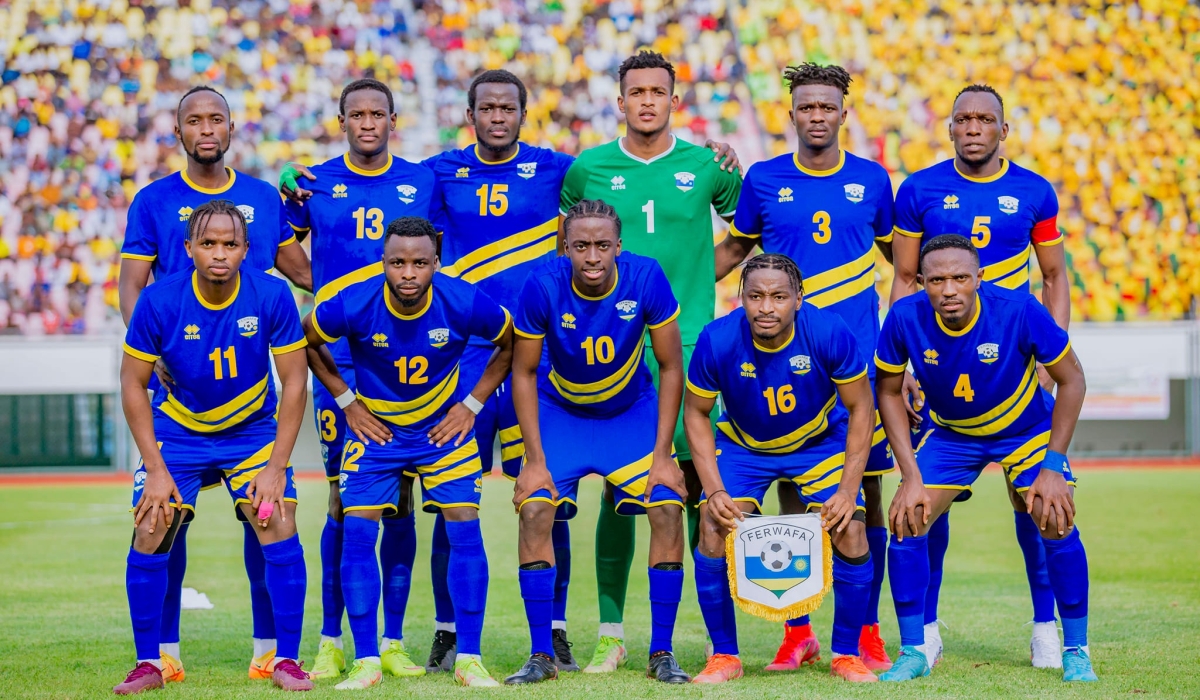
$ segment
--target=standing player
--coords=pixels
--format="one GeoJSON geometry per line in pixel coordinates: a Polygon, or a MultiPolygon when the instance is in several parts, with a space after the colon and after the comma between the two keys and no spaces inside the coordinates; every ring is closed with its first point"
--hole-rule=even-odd
{"type": "Polygon", "coordinates": [[[982,274],[975,246],[964,236],[949,234],[935,237],[922,248],[918,279],[926,290],[899,301],[890,311],[882,330],[876,357],[880,411],[903,480],[888,511],[893,533],[889,549],[889,575],[901,633],[902,653],[881,680],[902,681],[930,674],[927,654],[922,651],[924,611],[930,568],[927,531],[961,493],[968,491],[987,463],[1000,463],[1017,492],[1025,499],[1029,516],[1044,543],[1048,573],[1062,620],[1065,646],[1061,656],[1064,681],[1096,681],[1087,649],[1088,563],[1074,520],[1073,477],[1065,455],[1083,403],[1086,380],[1066,334],[1046,309],[1024,290],[1007,290],[992,283],[981,283],[982,274]],[[934,427],[915,457],[909,441],[907,417],[900,394],[903,374],[910,360],[923,389],[934,427]],[[1057,387],[1057,400],[1039,385],[1036,366],[1040,362],[1057,387]]]}
{"type": "MultiPolygon", "coordinates": [[[[728,221],[735,210],[742,178],[733,167],[723,170],[709,150],[677,139],[670,131],[670,120],[680,101],[674,93],[675,73],[672,64],[658,53],[642,52],[624,61],[619,68],[621,93],[617,106],[626,117],[627,135],[615,141],[583,152],[567,174],[560,202],[560,215],[585,198],[609,201],[623,223],[623,241],[629,251],[656,259],[683,305],[679,320],[685,364],[689,359],[701,328],[714,318],[716,265],[712,237],[712,209],[728,221]]],[[[612,672],[625,659],[623,614],[628,578],[635,548],[634,519],[619,517],[612,487],[606,486],[597,527],[596,565],[600,615],[599,644],[586,672],[612,672]]],[[[673,447],[688,481],[688,507],[689,543],[695,548],[700,485],[695,476],[680,420],[675,427],[673,447]]],[[[649,362],[652,377],[658,375],[658,364],[649,362]]]]}
{"type": "Polygon", "coordinates": [[[449,581],[459,639],[453,673],[461,686],[498,686],[481,664],[480,645],[488,582],[487,562],[478,515],[481,490],[481,465],[472,427],[484,399],[494,392],[511,368],[512,342],[509,313],[472,285],[434,273],[437,263],[437,233],[427,219],[405,216],[389,223],[384,241],[382,269],[324,298],[305,321],[306,334],[314,348],[345,337],[357,383],[357,393],[343,380],[330,353],[310,353],[310,366],[344,412],[354,434],[347,438],[339,477],[344,531],[341,577],[357,658],[352,672],[336,689],[359,690],[379,684],[383,676],[376,629],[381,581],[374,554],[383,513],[400,511],[402,475],[420,477],[425,510],[443,515],[454,575],[449,581]],[[475,385],[462,384],[461,359],[471,336],[487,338],[498,350],[475,385]]]}
{"type": "Polygon", "coordinates": [[[734,313],[708,324],[700,336],[688,372],[684,420],[703,487],[701,540],[695,556],[697,596],[714,649],[696,683],[722,683],[742,676],[724,540],[745,512],[759,512],[770,484],[782,478],[796,485],[805,510],[820,511],[833,546],[833,582],[835,597],[831,672],[851,682],[877,682],[858,654],[872,577],[871,554],[867,542],[861,481],[871,448],[875,409],[868,379],[867,364],[853,333],[838,314],[804,302],[803,280],[796,264],[784,255],[764,254],[747,261],[741,276],[742,314],[734,313]],[[724,401],[715,441],[709,418],[719,394],[724,401]]]}
{"type": "MultiPolygon", "coordinates": [[[[317,305],[352,284],[376,276],[382,271],[381,250],[387,222],[402,216],[431,217],[437,197],[433,174],[426,168],[392,156],[387,147],[396,119],[393,96],[388,86],[374,79],[359,79],[348,84],[341,92],[338,121],[347,138],[348,153],[301,172],[312,176],[311,190],[298,190],[292,178],[287,208],[290,222],[299,235],[310,235],[317,305]]],[[[330,487],[328,515],[321,539],[323,623],[321,641],[311,674],[313,678],[336,677],[346,668],[341,642],[341,623],[344,607],[339,567],[342,556],[343,518],[337,479],[345,441],[349,439],[344,413],[323,385],[313,385],[315,416],[330,487]]],[[[403,644],[403,619],[411,582],[411,572],[416,550],[415,518],[412,510],[411,479],[404,479],[398,510],[384,519],[380,559],[383,570],[384,630],[382,668],[394,676],[422,675],[425,669],[413,662],[403,644]]],[[[347,341],[330,343],[331,353],[344,380],[353,388],[356,382],[347,341]]]]}
{"type": "MultiPolygon", "coordinates": [[[[198,86],[188,91],[178,103],[175,133],[185,152],[188,164],[182,171],[149,184],[136,195],[130,207],[119,272],[119,299],[123,318],[127,327],[141,293],[150,281],[195,268],[185,249],[190,217],[200,205],[219,198],[233,201],[254,233],[254,246],[245,252],[246,268],[264,272],[274,267],[303,290],[313,289],[309,262],[287,223],[279,196],[269,184],[225,166],[224,157],[235,129],[225,97],[208,86],[198,86]]],[[[244,561],[250,584],[253,627],[253,653],[249,668],[251,679],[270,679],[276,645],[274,624],[264,576],[265,564],[257,536],[250,522],[244,522],[244,561]]],[[[169,578],[162,619],[161,642],[165,681],[182,681],[185,675],[179,651],[180,597],[187,561],[186,538],[188,527],[185,523],[175,536],[168,569],[169,578]]],[[[161,362],[156,364],[156,372],[169,384],[170,379],[161,362]]],[[[150,389],[158,388],[158,378],[153,378],[150,389]]]]}
{"type": "Polygon", "coordinates": [[[683,371],[677,318],[681,312],[662,269],[655,261],[629,253],[621,254],[621,221],[613,207],[599,200],[583,200],[570,207],[563,222],[568,257],[549,262],[528,279],[520,296],[513,376],[514,401],[526,448],[525,460],[512,499],[520,517],[518,553],[520,586],[530,627],[532,654],[521,670],[504,681],[510,685],[557,679],[551,636],[552,601],[556,577],[551,529],[556,518],[569,519],[575,515],[578,481],[587,474],[601,474],[613,488],[617,512],[625,516],[646,512],[651,528],[648,577],[652,632],[647,676],[669,684],[689,681],[672,655],[672,636],[683,584],[682,499],[687,488],[672,456],[672,437],[682,393],[683,371]],[[648,332],[662,373],[658,396],[643,361],[648,332]],[[549,358],[549,372],[538,372],[544,344],[549,358]],[[580,449],[580,445],[604,445],[604,449],[580,449]]]}
{"type": "MultiPolygon", "coordinates": [[[[917,266],[921,245],[939,234],[969,232],[983,264],[984,279],[1004,288],[1029,291],[1029,250],[1032,244],[1043,278],[1042,301],[1058,325],[1066,331],[1070,318],[1070,299],[1062,235],[1057,228],[1058,200],[1047,180],[999,156],[999,146],[1009,133],[1000,96],[988,85],[970,85],[961,91],[955,101],[948,131],[956,153],[954,158],[913,174],[899,187],[896,204],[895,275],[891,297],[892,303],[917,291],[917,266]]],[[[1009,486],[1017,538],[1023,552],[1034,608],[1031,656],[1034,667],[1047,668],[1059,666],[1061,648],[1055,623],[1055,601],[1047,570],[1042,539],[1026,514],[1025,500],[1009,486]]],[[[937,520],[930,531],[930,548],[934,577],[929,588],[926,633],[933,663],[940,657],[942,644],[937,622],[937,601],[949,535],[949,517],[937,520]]]]}
{"type": "Polygon", "coordinates": [[[159,280],[144,291],[130,320],[121,371],[122,401],[127,421],[143,459],[134,479],[135,531],[127,562],[127,590],[138,664],[114,692],[128,695],[164,685],[159,638],[168,581],[168,557],[179,528],[193,514],[198,493],[216,471],[223,478],[242,518],[260,525],[255,529],[265,561],[266,588],[279,643],[270,676],[276,685],[287,690],[309,690],[313,686],[298,663],[306,585],[305,565],[295,523],[296,495],[289,460],[304,412],[307,376],[303,350],[305,341],[293,299],[286,283],[256,270],[240,269],[248,250],[248,227],[240,209],[226,199],[197,205],[189,222],[185,248],[195,268],[159,280]],[[152,403],[146,390],[159,360],[171,374],[172,384],[157,389],[152,403]],[[277,402],[271,368],[271,355],[282,385],[282,399],[277,402]]]}
{"type": "MultiPolygon", "coordinates": [[[[856,331],[863,347],[874,348],[879,329],[879,300],[875,288],[876,246],[890,259],[893,222],[893,201],[889,175],[881,166],[840,149],[839,130],[847,115],[844,100],[849,91],[850,75],[841,67],[806,63],[783,71],[791,94],[791,116],[798,138],[797,152],[754,165],[748,170],[726,246],[738,250],[716,274],[722,278],[758,244],[768,253],[780,253],[796,261],[806,278],[805,304],[832,310],[856,331]]],[[[863,477],[866,509],[866,535],[873,563],[871,594],[857,649],[868,669],[885,671],[891,665],[878,631],[878,606],[886,559],[887,531],[881,503],[882,475],[893,470],[882,427],[876,416],[871,449],[863,477]]],[[[806,615],[786,622],[785,638],[769,670],[792,670],[819,659],[819,645],[806,615]]],[[[802,512],[794,484],[781,482],[779,488],[781,512],[802,512]]],[[[867,377],[874,382],[874,368],[870,365],[867,377]]]]}

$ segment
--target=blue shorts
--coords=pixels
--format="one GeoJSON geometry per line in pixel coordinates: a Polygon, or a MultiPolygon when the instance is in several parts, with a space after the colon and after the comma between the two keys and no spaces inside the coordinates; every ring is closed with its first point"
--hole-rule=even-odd
{"type": "MultiPolygon", "coordinates": [[[[355,438],[349,431],[344,412],[337,405],[335,399],[320,382],[313,380],[313,393],[314,415],[318,435],[321,445],[322,457],[328,481],[337,481],[345,440],[355,438]]],[[[354,369],[339,367],[339,372],[352,391],[356,388],[354,369]]]]}
{"type": "MultiPolygon", "coordinates": [[[[521,462],[524,455],[524,445],[512,400],[510,374],[486,403],[475,419],[474,430],[479,447],[483,474],[489,474],[493,467],[493,447],[498,434],[500,439],[502,469],[504,476],[515,480],[520,471],[521,462]]],[[[495,349],[493,345],[484,346],[468,345],[460,361],[460,386],[466,393],[472,390],[482,376],[495,349]]]]}
{"type": "MultiPolygon", "coordinates": [[[[647,506],[643,500],[657,434],[657,396],[651,391],[643,395],[626,411],[616,416],[597,418],[575,414],[551,400],[539,399],[539,424],[546,462],[558,494],[555,501],[545,489],[535,492],[524,502],[539,501],[551,503],[557,507],[556,519],[569,521],[577,512],[576,499],[579,481],[588,474],[600,474],[613,485],[617,512],[622,515],[644,514],[647,506]]],[[[684,505],[681,496],[659,484],[651,494],[649,507],[671,504],[684,505]]]]}
{"type": "MultiPolygon", "coordinates": [[[[917,460],[922,479],[926,488],[970,491],[973,483],[988,464],[997,462],[1004,469],[1006,476],[1017,492],[1023,492],[1031,486],[1038,475],[1045,455],[1050,434],[1050,421],[1048,419],[1033,429],[1010,437],[989,438],[964,435],[936,425],[925,435],[917,452],[917,460]]],[[[1075,485],[1075,478],[1067,465],[1063,474],[1068,484],[1075,485]]]]}
{"type": "MultiPolygon", "coordinates": [[[[764,495],[775,481],[784,480],[793,482],[806,510],[818,508],[835,494],[840,484],[845,458],[845,427],[835,427],[822,439],[792,453],[774,454],[751,451],[731,440],[722,433],[716,435],[717,460],[718,468],[725,490],[734,501],[753,503],[759,512],[762,508],[764,495]]],[[[856,499],[857,509],[865,511],[864,493],[860,485],[856,499]]],[[[701,494],[701,503],[707,502],[707,494],[701,494]]]]}
{"type": "MultiPolygon", "coordinates": [[[[214,434],[195,433],[164,417],[155,421],[155,433],[164,462],[183,499],[179,507],[189,512],[188,519],[194,514],[199,491],[215,486],[223,480],[232,499],[240,520],[245,518],[236,505],[253,502],[246,492],[250,481],[267,465],[276,435],[275,420],[257,420],[253,425],[241,426],[214,434]]],[[[147,473],[140,460],[134,478],[132,504],[135,508],[141,496],[147,473]]],[[[297,502],[293,471],[289,464],[284,496],[286,501],[297,502]]]]}
{"type": "Polygon", "coordinates": [[[436,512],[443,508],[460,507],[479,508],[482,485],[482,477],[479,450],[473,434],[469,434],[459,447],[450,442],[440,448],[429,443],[428,438],[423,432],[417,434],[392,427],[393,441],[382,446],[372,442],[363,443],[353,438],[346,441],[339,477],[339,487],[343,511],[384,509],[385,514],[399,512],[400,486],[403,477],[417,477],[421,480],[424,512],[436,512]]]}

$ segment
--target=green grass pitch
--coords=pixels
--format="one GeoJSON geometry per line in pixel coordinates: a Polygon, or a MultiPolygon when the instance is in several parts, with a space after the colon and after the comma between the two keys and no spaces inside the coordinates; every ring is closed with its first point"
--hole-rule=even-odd
{"type": "MultiPolygon", "coordinates": [[[[1032,669],[1028,654],[1030,602],[1011,517],[998,472],[984,473],[972,501],[955,507],[941,608],[947,657],[929,678],[902,685],[855,686],[830,678],[827,649],[833,606],[829,598],[813,620],[824,648],[824,660],[795,674],[768,674],[760,670],[772,657],[781,635],[777,625],[739,614],[740,643],[748,677],[720,687],[664,687],[642,677],[649,632],[644,554],[634,568],[625,619],[631,663],[613,676],[566,675],[562,680],[529,688],[500,688],[484,693],[519,697],[906,698],[930,697],[1200,697],[1200,560],[1195,551],[1200,538],[1200,470],[1084,470],[1079,493],[1080,523],[1091,566],[1091,650],[1101,682],[1097,685],[1064,687],[1057,671],[1032,669]]],[[[0,500],[0,698],[104,698],[132,665],[133,651],[124,590],[124,561],[130,536],[126,486],[5,486],[0,500]]],[[[247,587],[241,560],[241,534],[222,489],[201,496],[199,516],[190,533],[187,584],[207,593],[216,609],[183,612],[183,656],[188,680],[152,697],[189,698],[268,697],[280,692],[245,676],[251,650],[247,587]]],[[[483,647],[486,665],[498,679],[520,667],[529,647],[516,573],[516,524],[506,480],[485,479],[484,530],[490,560],[491,584],[483,647]]],[[[585,480],[572,533],[575,552],[568,627],[581,663],[590,657],[597,628],[592,549],[599,480],[585,480]]],[[[301,481],[301,536],[307,552],[309,587],[302,654],[311,663],[320,627],[319,542],[326,495],[323,481],[301,481]]],[[[432,633],[432,598],[428,582],[428,545],[432,516],[420,515],[419,552],[405,630],[414,658],[424,661],[432,633]]],[[[702,669],[705,634],[689,572],[675,638],[677,657],[689,673],[702,669]]],[[[466,697],[446,674],[409,681],[390,678],[364,696],[466,697]]],[[[895,618],[885,584],[881,614],[890,652],[898,648],[895,618]]],[[[332,682],[323,682],[313,695],[333,696],[332,682]]],[[[642,522],[638,530],[644,546],[648,528],[642,522]]]]}

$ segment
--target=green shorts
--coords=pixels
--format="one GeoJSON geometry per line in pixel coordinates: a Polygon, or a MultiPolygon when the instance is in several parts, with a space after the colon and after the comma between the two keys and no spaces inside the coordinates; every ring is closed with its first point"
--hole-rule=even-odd
{"type": "MultiPolygon", "coordinates": [[[[681,461],[688,461],[692,459],[683,424],[682,406],[677,421],[673,440],[677,459],[681,461]]],[[[648,346],[645,356],[647,366],[651,372],[656,390],[659,383],[659,367],[655,356],[648,346]]],[[[695,345],[683,345],[683,366],[685,377],[689,366],[695,345]]],[[[710,420],[715,431],[716,420],[720,413],[719,404],[714,404],[713,410],[710,414],[710,420]]]]}

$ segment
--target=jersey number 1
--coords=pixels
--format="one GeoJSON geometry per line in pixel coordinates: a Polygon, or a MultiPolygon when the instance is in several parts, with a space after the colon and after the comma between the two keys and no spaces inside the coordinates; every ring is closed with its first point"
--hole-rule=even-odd
{"type": "Polygon", "coordinates": [[[428,360],[422,356],[415,356],[410,358],[406,357],[399,358],[394,364],[398,369],[399,373],[399,383],[404,384],[410,384],[414,385],[427,383],[428,377],[424,375],[428,368],[428,360]]]}
{"type": "Polygon", "coordinates": [[[360,207],[352,213],[356,223],[356,238],[361,239],[365,237],[374,240],[380,239],[384,232],[384,215],[381,209],[360,207]]]}
{"type": "Polygon", "coordinates": [[[234,346],[230,346],[222,352],[222,348],[217,348],[207,357],[214,363],[214,380],[220,380],[224,378],[222,355],[229,366],[229,378],[237,378],[237,366],[234,346]]]}
{"type": "Polygon", "coordinates": [[[642,212],[646,214],[646,229],[648,234],[655,234],[654,204],[654,200],[648,200],[646,204],[641,209],[642,212]]]}
{"type": "Polygon", "coordinates": [[[489,186],[485,183],[475,192],[479,198],[479,216],[486,217],[489,213],[494,216],[502,216],[508,211],[508,199],[505,193],[509,190],[507,184],[496,184],[491,186],[489,195],[489,186]]]}
{"type": "Polygon", "coordinates": [[[598,339],[588,336],[581,345],[582,349],[585,351],[587,364],[591,365],[595,364],[597,360],[603,364],[611,363],[614,358],[615,350],[613,340],[607,336],[602,336],[598,339]]]}

